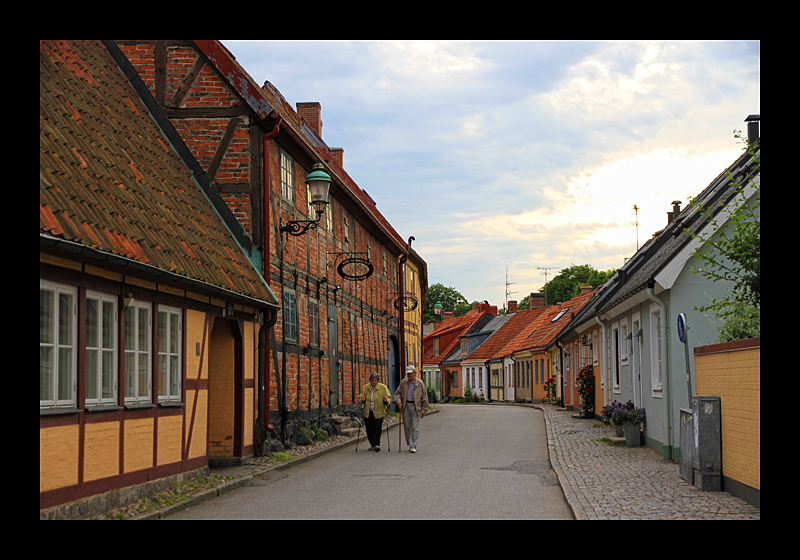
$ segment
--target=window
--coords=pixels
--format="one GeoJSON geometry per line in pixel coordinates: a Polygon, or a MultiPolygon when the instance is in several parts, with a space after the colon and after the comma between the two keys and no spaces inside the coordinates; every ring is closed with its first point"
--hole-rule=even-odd
{"type": "Polygon", "coordinates": [[[661,396],[661,391],[663,386],[662,367],[661,340],[660,313],[660,309],[657,304],[652,304],[650,310],[650,344],[651,366],[651,376],[652,390],[659,393],[653,396],[661,396]]]}
{"type": "Polygon", "coordinates": [[[182,371],[181,356],[182,332],[182,313],[180,309],[158,306],[158,341],[159,347],[158,352],[159,364],[158,397],[160,402],[167,401],[181,401],[181,387],[182,371]]]}
{"type": "Polygon", "coordinates": [[[287,342],[298,343],[297,307],[296,294],[294,290],[284,289],[283,313],[284,329],[284,337],[287,342]]]}
{"type": "Polygon", "coordinates": [[[628,330],[627,319],[620,324],[620,338],[621,342],[620,355],[620,360],[623,365],[627,365],[629,352],[628,351],[628,330]]]}
{"type": "Polygon", "coordinates": [[[383,251],[382,257],[383,263],[383,273],[385,277],[388,273],[388,257],[386,251],[383,251]]]}
{"type": "Polygon", "coordinates": [[[535,378],[535,383],[538,384],[539,382],[539,361],[537,360],[535,360],[535,375],[534,380],[535,378]]]}
{"type": "Polygon", "coordinates": [[[152,378],[151,342],[152,338],[151,305],[141,302],[134,302],[125,309],[125,403],[152,402],[151,392],[152,378]]]}
{"type": "Polygon", "coordinates": [[[93,292],[87,292],[86,307],[86,405],[101,405],[116,404],[117,388],[117,297],[93,292]]]}
{"type": "Polygon", "coordinates": [[[467,349],[468,343],[466,339],[462,339],[460,343],[460,349],[461,355],[466,355],[467,353],[467,349]]]}
{"type": "Polygon", "coordinates": [[[280,174],[281,196],[288,201],[294,202],[294,160],[289,154],[282,150],[280,150],[280,174]]]}
{"type": "Polygon", "coordinates": [[[438,338],[434,338],[433,342],[434,352],[434,357],[438,357],[439,355],[439,338],[437,337],[438,338]]]}
{"type": "Polygon", "coordinates": [[[333,216],[334,212],[333,199],[332,195],[328,194],[328,204],[326,208],[325,214],[326,218],[327,230],[333,234],[334,228],[334,220],[333,216]]]}
{"type": "Polygon", "coordinates": [[[65,407],[76,407],[77,352],[76,348],[77,328],[77,292],[74,288],[40,281],[40,408],[65,407]]]}
{"type": "Polygon", "coordinates": [[[478,387],[481,388],[483,387],[482,380],[483,380],[483,376],[482,367],[479,367],[478,370],[478,387]]]}
{"type": "Polygon", "coordinates": [[[319,345],[319,305],[317,300],[309,299],[308,309],[309,321],[309,344],[318,347],[319,345]]]}
{"type": "Polygon", "coordinates": [[[619,391],[620,385],[620,332],[618,323],[614,323],[612,326],[612,348],[613,382],[614,389],[619,391]]]}

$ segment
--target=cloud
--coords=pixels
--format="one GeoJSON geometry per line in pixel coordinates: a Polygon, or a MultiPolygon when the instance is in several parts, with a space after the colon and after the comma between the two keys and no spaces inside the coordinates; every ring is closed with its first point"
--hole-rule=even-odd
{"type": "Polygon", "coordinates": [[[453,286],[469,298],[502,302],[506,267],[522,294],[538,289],[544,278],[536,267],[589,263],[599,269],[617,267],[636,250],[635,203],[639,208],[639,245],[665,224],[671,201],[696,195],[736,158],[740,149],[731,135],[748,114],[760,111],[760,43],[756,41],[687,42],[427,41],[391,41],[277,42],[223,41],[257,82],[269,79],[290,102],[319,101],[322,105],[323,137],[329,145],[343,147],[345,169],[376,200],[378,207],[402,237],[416,236],[415,247],[428,263],[430,282],[453,286]]]}

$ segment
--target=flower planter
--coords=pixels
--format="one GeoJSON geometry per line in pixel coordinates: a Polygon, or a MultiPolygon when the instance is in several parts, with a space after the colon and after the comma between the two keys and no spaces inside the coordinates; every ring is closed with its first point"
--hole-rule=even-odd
{"type": "Polygon", "coordinates": [[[624,433],[624,426],[621,424],[617,424],[611,423],[614,428],[616,433],[616,437],[623,437],[624,433]]]}
{"type": "Polygon", "coordinates": [[[639,425],[632,422],[625,421],[624,426],[624,432],[626,440],[626,445],[629,447],[641,447],[641,441],[639,425]]]}

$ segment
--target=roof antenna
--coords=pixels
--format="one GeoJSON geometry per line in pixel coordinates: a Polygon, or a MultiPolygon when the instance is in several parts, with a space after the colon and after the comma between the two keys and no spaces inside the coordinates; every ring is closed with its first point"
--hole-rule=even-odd
{"type": "Polygon", "coordinates": [[[636,213],[635,225],[636,227],[636,240],[637,252],[639,249],[638,226],[638,213],[639,207],[635,204],[632,206],[636,213]]]}

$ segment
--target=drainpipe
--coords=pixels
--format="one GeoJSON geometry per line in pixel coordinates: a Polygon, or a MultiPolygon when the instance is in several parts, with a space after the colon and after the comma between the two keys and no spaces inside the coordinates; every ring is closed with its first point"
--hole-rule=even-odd
{"type": "MultiPolygon", "coordinates": [[[[270,247],[270,199],[271,191],[269,179],[269,140],[278,134],[282,118],[273,110],[268,116],[273,118],[274,128],[264,135],[262,145],[262,172],[263,176],[262,205],[263,255],[263,277],[269,286],[271,270],[270,247]]],[[[266,365],[267,361],[267,333],[277,323],[278,313],[277,309],[270,313],[269,319],[262,313],[261,327],[259,333],[258,367],[259,401],[258,422],[271,434],[275,428],[269,424],[269,408],[270,388],[266,365]]]]}
{"type": "Polygon", "coordinates": [[[601,326],[600,353],[601,378],[603,369],[605,367],[606,376],[605,380],[604,405],[608,405],[611,401],[611,390],[612,386],[610,382],[610,377],[608,365],[606,361],[607,328],[607,324],[605,320],[601,320],[597,315],[594,318],[597,324],[601,326]]]}
{"type": "Polygon", "coordinates": [[[268,310],[264,309],[261,313],[261,326],[259,330],[258,341],[258,379],[259,395],[258,393],[259,405],[257,423],[271,433],[275,430],[269,423],[267,395],[265,388],[267,376],[266,374],[267,368],[267,353],[266,349],[267,343],[267,334],[269,330],[273,328],[277,320],[277,310],[269,312],[269,319],[267,319],[268,310]]]}
{"type": "Polygon", "coordinates": [[[662,391],[667,395],[664,400],[666,425],[665,433],[667,441],[663,455],[665,460],[673,460],[672,428],[671,411],[671,397],[669,385],[669,356],[668,349],[669,319],[667,307],[663,300],[656,296],[654,291],[655,281],[651,278],[647,283],[647,294],[650,300],[658,305],[660,309],[661,339],[662,371],[662,391]]]}

